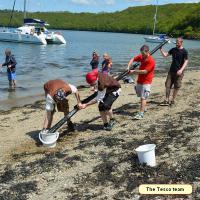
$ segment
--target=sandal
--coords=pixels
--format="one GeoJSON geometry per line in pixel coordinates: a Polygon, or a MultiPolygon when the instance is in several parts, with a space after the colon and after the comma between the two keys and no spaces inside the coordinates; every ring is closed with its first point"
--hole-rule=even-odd
{"type": "Polygon", "coordinates": [[[161,105],[159,106],[169,106],[169,102],[166,100],[165,100],[159,104],[161,105]]]}
{"type": "Polygon", "coordinates": [[[175,101],[173,100],[168,104],[171,106],[175,105],[175,101]]]}

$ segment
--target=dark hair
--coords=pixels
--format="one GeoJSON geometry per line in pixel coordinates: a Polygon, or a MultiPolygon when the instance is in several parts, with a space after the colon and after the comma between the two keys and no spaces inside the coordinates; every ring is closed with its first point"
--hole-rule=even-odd
{"type": "Polygon", "coordinates": [[[148,52],[149,50],[149,46],[145,45],[143,45],[140,49],[141,53],[143,51],[148,52]]]}
{"type": "Polygon", "coordinates": [[[98,59],[99,56],[97,52],[95,50],[92,54],[93,57],[95,55],[98,59]]]}

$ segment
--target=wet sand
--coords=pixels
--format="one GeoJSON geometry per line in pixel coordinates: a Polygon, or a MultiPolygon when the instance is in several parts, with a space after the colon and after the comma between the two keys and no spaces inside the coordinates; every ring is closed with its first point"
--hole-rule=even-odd
{"type": "MultiPolygon", "coordinates": [[[[200,112],[200,96],[199,92],[200,78],[200,71],[196,70],[191,71],[187,70],[183,82],[183,86],[180,92],[175,105],[171,107],[162,107],[158,105],[164,98],[164,85],[166,73],[157,73],[153,83],[151,95],[149,99],[148,110],[143,120],[137,121],[133,120],[134,114],[138,111],[139,105],[139,100],[135,94],[132,84],[122,84],[122,94],[114,104],[114,112],[117,123],[111,132],[102,130],[102,123],[98,112],[97,105],[91,106],[84,110],[79,111],[71,120],[76,123],[77,132],[72,133],[68,132],[65,124],[59,131],[61,135],[55,149],[50,149],[44,148],[38,140],[38,133],[42,126],[43,120],[45,114],[44,107],[44,101],[39,101],[29,105],[0,113],[0,189],[0,199],[7,199],[11,200],[22,199],[38,200],[49,199],[71,199],[77,200],[102,199],[128,200],[171,199],[200,199],[200,145],[200,128],[199,124],[200,112]],[[193,188],[193,194],[186,196],[182,195],[172,196],[143,196],[138,193],[138,185],[149,183],[179,183],[192,184],[193,188]],[[139,164],[135,150],[139,145],[150,143],[156,144],[156,154],[157,166],[152,168],[144,165],[139,164]]],[[[81,95],[82,99],[89,95],[88,89],[81,89],[81,95]]],[[[62,113],[55,113],[54,124],[62,117],[62,113]]],[[[72,95],[70,98],[70,106],[72,111],[75,99],[72,95]]]]}

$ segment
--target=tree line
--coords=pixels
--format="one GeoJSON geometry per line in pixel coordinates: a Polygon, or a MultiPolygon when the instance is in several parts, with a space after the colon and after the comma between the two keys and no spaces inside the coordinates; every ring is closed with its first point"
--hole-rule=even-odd
{"type": "MultiPolygon", "coordinates": [[[[130,7],[124,10],[111,13],[105,13],[103,12],[95,14],[96,13],[88,13],[84,12],[82,13],[60,12],[30,12],[26,14],[30,18],[36,18],[44,20],[50,24],[49,28],[59,29],[76,30],[98,31],[113,32],[135,33],[146,34],[152,34],[153,28],[153,23],[155,11],[155,6],[151,5],[146,5],[148,6],[130,7]]],[[[156,27],[156,33],[165,33],[174,37],[181,36],[185,38],[192,39],[200,39],[200,3],[183,3],[179,4],[172,4],[162,5],[158,6],[157,22],[156,27]]],[[[11,14],[11,10],[0,10],[0,26],[8,26],[11,14]]],[[[22,25],[23,19],[23,12],[19,11],[14,11],[11,26],[16,27],[22,25]]]]}

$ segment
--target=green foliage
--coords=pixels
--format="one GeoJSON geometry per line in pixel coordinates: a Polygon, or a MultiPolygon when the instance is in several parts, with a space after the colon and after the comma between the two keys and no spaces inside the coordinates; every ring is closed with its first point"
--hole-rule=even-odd
{"type": "MultiPolygon", "coordinates": [[[[155,6],[151,5],[146,5],[148,6],[130,7],[125,10],[112,13],[104,13],[104,12],[96,14],[92,13],[81,13],[59,12],[42,12],[28,13],[28,17],[33,18],[37,18],[45,20],[46,22],[50,24],[49,28],[61,29],[80,30],[99,31],[116,32],[139,33],[148,34],[152,34],[153,24],[153,19],[155,11],[155,6]]],[[[199,34],[200,36],[200,3],[185,4],[184,3],[180,4],[172,4],[162,5],[158,7],[157,23],[156,28],[156,33],[166,33],[170,35],[177,36],[181,35],[187,38],[193,38],[200,39],[199,34]]],[[[0,26],[7,26],[9,22],[11,11],[9,10],[0,10],[0,26]]],[[[23,13],[15,10],[12,25],[12,26],[16,27],[22,25],[23,13]]]]}

